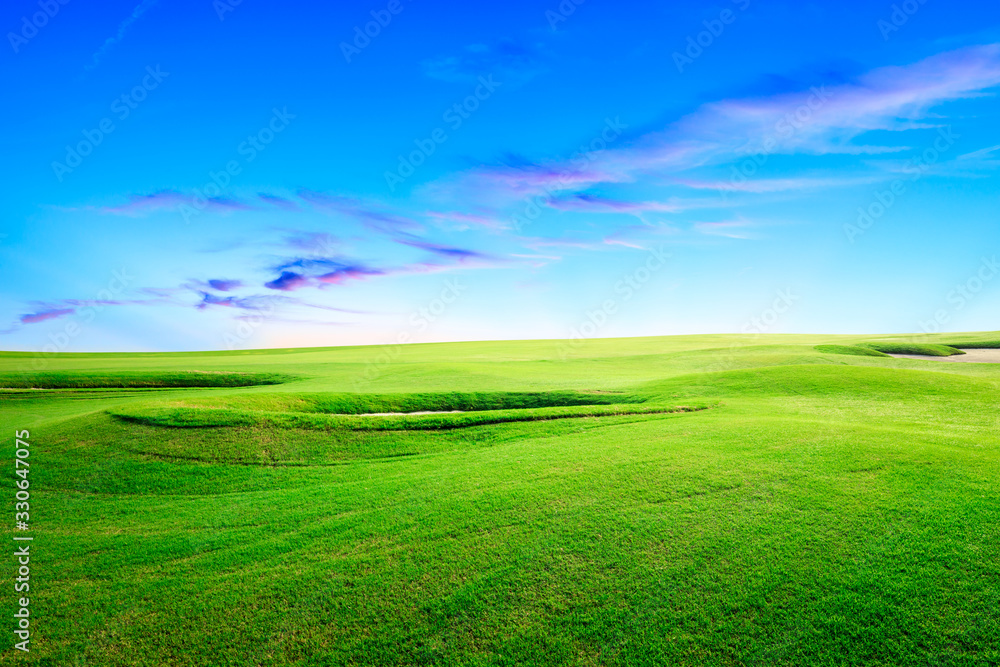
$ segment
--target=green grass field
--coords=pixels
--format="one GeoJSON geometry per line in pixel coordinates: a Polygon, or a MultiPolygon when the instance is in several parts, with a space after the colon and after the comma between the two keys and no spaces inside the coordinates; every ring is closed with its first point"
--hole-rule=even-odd
{"type": "Polygon", "coordinates": [[[996,348],[998,333],[911,338],[830,336],[696,336],[588,341],[570,352],[557,340],[204,353],[58,355],[34,369],[32,354],[0,352],[0,418],[8,438],[2,456],[9,545],[14,531],[15,431],[30,430],[32,644],[29,656],[13,650],[16,558],[4,558],[1,665],[996,665],[1000,656],[1000,365],[899,359],[881,353],[919,344],[949,355],[948,344],[996,348]]]}

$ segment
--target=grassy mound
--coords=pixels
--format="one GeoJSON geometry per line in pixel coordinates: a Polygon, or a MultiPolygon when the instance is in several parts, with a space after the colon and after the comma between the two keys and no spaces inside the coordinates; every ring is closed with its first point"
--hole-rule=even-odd
{"type": "Polygon", "coordinates": [[[86,442],[94,431],[130,452],[166,459],[256,465],[325,465],[357,459],[397,457],[487,446],[523,436],[526,429],[557,434],[592,426],[596,417],[605,425],[660,415],[704,410],[708,407],[703,401],[691,401],[684,405],[666,404],[652,395],[613,393],[556,391],[548,392],[502,392],[383,394],[347,394],[341,393],[228,395],[130,403],[83,419],[70,439],[86,442]],[[584,426],[559,425],[563,420],[583,421],[584,426]],[[408,413],[460,410],[463,412],[408,413]]]}
{"type": "Polygon", "coordinates": [[[514,422],[571,418],[682,412],[704,409],[706,405],[682,406],[656,404],[644,405],[641,397],[618,394],[567,392],[508,393],[504,392],[462,393],[454,392],[442,394],[322,394],[233,396],[184,401],[136,403],[109,410],[109,414],[123,421],[154,426],[181,428],[227,427],[260,427],[317,430],[356,430],[360,431],[391,430],[438,430],[514,422]],[[435,411],[441,414],[405,414],[419,411],[435,411]],[[378,417],[367,413],[398,413],[378,417]]]}
{"type": "MultiPolygon", "coordinates": [[[[515,443],[526,437],[557,437],[599,428],[619,426],[643,420],[677,418],[684,412],[697,411],[697,407],[671,409],[661,408],[651,412],[619,411],[596,414],[579,413],[558,415],[499,415],[481,412],[483,423],[465,423],[462,428],[414,428],[413,424],[389,426],[386,419],[365,425],[354,418],[355,423],[328,429],[314,424],[300,425],[291,420],[269,418],[246,424],[209,428],[170,428],[136,419],[117,418],[107,413],[92,414],[66,423],[59,440],[86,448],[113,441],[115,451],[152,457],[173,465],[191,462],[234,464],[256,466],[324,466],[368,459],[381,459],[472,450],[515,443]]],[[[331,426],[329,419],[321,426],[331,426]]]]}
{"type": "Polygon", "coordinates": [[[564,391],[544,392],[442,392],[367,394],[351,393],[272,393],[205,397],[173,401],[163,404],[173,407],[196,408],[224,408],[241,411],[258,412],[286,412],[355,415],[370,413],[407,413],[421,411],[462,411],[515,410],[536,408],[618,404],[643,402],[645,398],[623,393],[607,393],[564,391]]]}
{"type": "Polygon", "coordinates": [[[834,354],[854,356],[863,356],[886,357],[890,356],[882,352],[867,347],[838,345],[817,345],[813,349],[826,354],[834,354]]]}
{"type": "Polygon", "coordinates": [[[949,346],[958,349],[995,349],[1000,348],[1000,340],[994,340],[990,341],[978,341],[956,342],[951,342],[945,344],[949,346]]]}
{"type": "Polygon", "coordinates": [[[292,380],[292,376],[273,373],[258,373],[191,371],[174,372],[114,372],[108,373],[78,372],[0,373],[0,388],[45,389],[158,388],[222,387],[237,387],[280,384],[292,380]]]}
{"type": "Polygon", "coordinates": [[[859,347],[867,348],[888,354],[905,354],[944,357],[965,354],[962,350],[947,345],[885,342],[875,342],[873,343],[860,343],[859,347]]]}

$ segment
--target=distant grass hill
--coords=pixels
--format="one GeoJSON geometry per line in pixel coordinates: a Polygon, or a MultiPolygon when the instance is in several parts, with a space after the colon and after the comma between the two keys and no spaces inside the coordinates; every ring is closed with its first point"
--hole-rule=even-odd
{"type": "Polygon", "coordinates": [[[122,371],[98,373],[92,372],[57,372],[22,373],[0,372],[0,388],[45,389],[150,388],[236,387],[279,384],[294,379],[292,376],[274,373],[253,373],[225,371],[134,372],[122,371]]]}

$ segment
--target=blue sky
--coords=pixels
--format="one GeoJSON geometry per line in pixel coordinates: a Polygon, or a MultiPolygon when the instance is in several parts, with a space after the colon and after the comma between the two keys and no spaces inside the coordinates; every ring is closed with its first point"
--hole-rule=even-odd
{"type": "Polygon", "coordinates": [[[0,11],[5,89],[2,175],[5,189],[0,245],[3,267],[0,348],[44,351],[189,350],[450,340],[595,337],[721,332],[872,333],[1000,329],[997,203],[1000,156],[1000,7],[994,2],[766,2],[759,0],[689,3],[513,0],[502,5],[414,0],[327,3],[137,0],[99,3],[13,0],[0,11]]]}

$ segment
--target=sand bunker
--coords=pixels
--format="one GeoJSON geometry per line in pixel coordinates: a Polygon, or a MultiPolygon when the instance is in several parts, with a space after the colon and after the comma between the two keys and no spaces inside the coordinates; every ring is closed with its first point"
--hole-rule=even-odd
{"type": "Polygon", "coordinates": [[[922,355],[900,354],[890,354],[890,356],[897,358],[903,358],[921,360],[953,362],[980,363],[1000,363],[1000,349],[966,349],[964,355],[945,356],[945,357],[922,355]]]}

